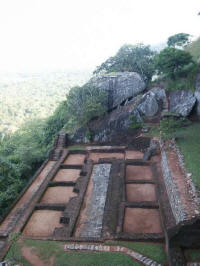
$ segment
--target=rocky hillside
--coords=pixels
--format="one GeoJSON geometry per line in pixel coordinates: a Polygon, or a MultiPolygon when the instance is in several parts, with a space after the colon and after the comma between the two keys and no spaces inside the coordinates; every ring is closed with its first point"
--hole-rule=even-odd
{"type": "MultiPolygon", "coordinates": [[[[90,140],[103,143],[115,140],[117,137],[119,140],[119,135],[126,136],[129,132],[130,127],[138,130],[138,123],[140,123],[142,129],[145,127],[145,122],[158,120],[165,114],[172,114],[181,117],[189,117],[191,113],[200,119],[200,70],[196,80],[196,91],[186,90],[171,91],[166,96],[166,91],[164,85],[160,86],[154,86],[149,90],[142,78],[139,74],[132,72],[121,72],[95,77],[90,80],[89,83],[103,91],[107,91],[108,95],[106,100],[107,112],[103,118],[95,119],[88,124],[90,125],[78,129],[75,134],[70,136],[72,142],[77,143],[86,143],[90,140]]],[[[133,130],[131,130],[131,134],[133,134],[133,130]]],[[[105,102],[101,103],[105,105],[105,102]]]]}

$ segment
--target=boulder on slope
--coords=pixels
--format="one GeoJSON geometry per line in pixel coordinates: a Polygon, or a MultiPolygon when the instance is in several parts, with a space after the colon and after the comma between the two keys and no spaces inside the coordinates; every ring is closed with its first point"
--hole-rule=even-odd
{"type": "Polygon", "coordinates": [[[187,117],[190,113],[195,104],[196,100],[196,99],[192,91],[188,90],[177,90],[179,91],[174,91],[170,93],[170,112],[175,112],[173,113],[179,114],[184,117],[187,117]]]}
{"type": "Polygon", "coordinates": [[[112,73],[104,75],[93,77],[88,83],[108,93],[108,108],[109,110],[120,105],[124,101],[131,98],[136,96],[145,90],[145,83],[142,78],[138,73],[132,72],[118,72],[116,73],[112,73]]]}

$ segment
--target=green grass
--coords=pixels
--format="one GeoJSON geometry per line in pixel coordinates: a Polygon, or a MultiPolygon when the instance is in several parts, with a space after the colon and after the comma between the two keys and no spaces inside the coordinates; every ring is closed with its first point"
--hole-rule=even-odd
{"type": "Polygon", "coordinates": [[[200,155],[200,127],[200,123],[194,123],[190,126],[185,128],[179,129],[178,134],[177,143],[180,148],[181,153],[184,155],[185,164],[187,171],[192,173],[192,178],[198,189],[200,189],[200,173],[199,169],[200,155]]]}
{"type": "Polygon", "coordinates": [[[189,261],[197,262],[200,261],[200,250],[198,249],[189,249],[185,251],[185,254],[189,261]]]}
{"type": "Polygon", "coordinates": [[[68,150],[85,150],[85,146],[81,145],[75,145],[67,147],[68,150]]]}
{"type": "Polygon", "coordinates": [[[105,243],[108,245],[116,245],[123,246],[140,253],[162,264],[164,264],[166,261],[166,255],[163,246],[160,244],[156,244],[140,242],[133,242],[115,241],[109,241],[105,243]]]}
{"type": "MultiPolygon", "coordinates": [[[[192,173],[192,177],[193,181],[199,190],[200,190],[200,173],[199,169],[200,155],[200,137],[199,139],[200,133],[200,123],[192,123],[191,125],[187,127],[177,128],[175,133],[174,131],[174,137],[175,135],[177,139],[177,143],[179,147],[181,152],[184,156],[185,165],[188,172],[192,173]]],[[[159,135],[159,127],[156,126],[151,128],[151,130],[147,133],[145,133],[145,136],[156,137],[160,136],[159,135]]]]}
{"type": "Polygon", "coordinates": [[[21,249],[24,245],[34,248],[36,255],[39,256],[42,261],[48,263],[49,259],[53,256],[55,257],[54,265],[59,266],[101,266],[125,266],[123,265],[130,266],[137,266],[142,265],[132,260],[130,256],[124,254],[111,252],[110,253],[100,252],[83,252],[85,251],[79,252],[78,251],[72,252],[67,252],[63,250],[64,243],[52,241],[26,240],[17,243],[11,248],[6,257],[7,260],[14,257],[17,263],[21,263],[25,266],[29,266],[31,265],[21,254],[21,249]]]}

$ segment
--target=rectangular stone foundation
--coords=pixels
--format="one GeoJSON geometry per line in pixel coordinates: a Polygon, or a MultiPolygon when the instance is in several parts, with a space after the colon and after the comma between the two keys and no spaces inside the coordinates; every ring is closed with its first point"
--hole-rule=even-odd
{"type": "Polygon", "coordinates": [[[75,182],[80,175],[80,170],[78,169],[60,169],[57,173],[54,179],[53,180],[53,181],[62,182],[71,181],[75,182]]]}
{"type": "Polygon", "coordinates": [[[64,162],[64,164],[69,165],[80,165],[84,164],[85,155],[83,154],[70,154],[64,162]]]}
{"type": "Polygon", "coordinates": [[[127,165],[126,168],[126,181],[135,180],[152,180],[153,176],[152,171],[150,166],[134,165],[127,165]]]}
{"type": "Polygon", "coordinates": [[[161,233],[162,231],[160,223],[159,214],[157,209],[134,208],[127,208],[129,207],[125,208],[125,215],[124,220],[123,231],[127,233],[139,233],[146,234],[144,233],[150,234],[157,233],[161,233]]]}
{"type": "Polygon", "coordinates": [[[22,235],[24,236],[35,237],[46,237],[52,235],[54,231],[55,227],[59,227],[63,226],[60,223],[60,217],[62,212],[58,211],[46,210],[36,210],[34,212],[26,225],[22,235]]]}
{"type": "Polygon", "coordinates": [[[141,202],[150,201],[155,202],[156,200],[155,185],[151,184],[126,184],[126,197],[128,202],[141,202]]]}
{"type": "Polygon", "coordinates": [[[47,188],[46,192],[45,193],[40,202],[41,203],[62,204],[66,204],[70,199],[71,198],[77,196],[77,194],[73,192],[74,187],[68,186],[54,186],[56,187],[51,187],[47,188]]]}

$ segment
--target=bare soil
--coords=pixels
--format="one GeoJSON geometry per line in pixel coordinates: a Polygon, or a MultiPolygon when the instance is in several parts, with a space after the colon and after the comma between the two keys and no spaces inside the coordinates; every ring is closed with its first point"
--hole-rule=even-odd
{"type": "Polygon", "coordinates": [[[93,153],[91,152],[89,156],[89,159],[95,161],[93,162],[98,163],[99,159],[106,158],[111,158],[120,159],[124,159],[124,154],[122,153],[93,153]]]}
{"type": "Polygon", "coordinates": [[[75,182],[80,175],[80,170],[78,169],[60,169],[57,173],[54,179],[52,180],[55,181],[71,181],[75,182]]]}
{"type": "Polygon", "coordinates": [[[12,209],[8,216],[6,218],[2,223],[0,227],[0,230],[6,230],[6,229],[10,222],[11,220],[12,222],[13,218],[18,210],[24,207],[25,204],[30,201],[32,197],[36,192],[45,179],[47,175],[53,167],[55,163],[55,161],[49,161],[41,172],[36,178],[35,180],[26,191],[24,194],[12,209]]]}
{"type": "Polygon", "coordinates": [[[130,202],[134,202],[151,201],[156,201],[155,185],[151,184],[127,184],[126,187],[126,191],[127,201],[130,202]]]}
{"type": "Polygon", "coordinates": [[[36,266],[53,266],[54,264],[54,259],[53,255],[49,260],[48,263],[44,263],[35,253],[33,248],[31,247],[24,246],[21,250],[22,251],[22,255],[31,265],[36,266]]]}
{"type": "Polygon", "coordinates": [[[46,191],[40,202],[43,203],[60,203],[60,204],[64,203],[66,204],[70,199],[71,198],[77,196],[77,194],[73,192],[74,187],[68,186],[57,186],[53,187],[49,187],[46,191]]]}
{"type": "Polygon", "coordinates": [[[85,155],[83,154],[70,154],[64,162],[64,164],[73,165],[82,165],[84,163],[85,155]]]}
{"type": "Polygon", "coordinates": [[[62,213],[61,211],[43,210],[36,210],[32,215],[27,224],[22,234],[23,236],[36,237],[34,236],[41,237],[46,237],[51,235],[54,231],[55,227],[62,227],[62,226],[59,221],[62,213]]]}
{"type": "Polygon", "coordinates": [[[152,180],[153,178],[153,176],[152,171],[150,166],[141,166],[131,165],[127,165],[126,170],[126,180],[152,180]]]}
{"type": "Polygon", "coordinates": [[[125,152],[125,159],[142,159],[143,157],[143,153],[139,151],[133,151],[129,150],[125,152]]]}
{"type": "Polygon", "coordinates": [[[167,152],[169,167],[171,171],[173,179],[178,189],[182,205],[183,205],[189,218],[191,218],[196,215],[195,213],[195,209],[198,210],[199,208],[196,204],[192,197],[192,196],[190,193],[190,188],[186,181],[186,179],[184,174],[179,164],[178,157],[178,156],[175,150],[171,149],[170,148],[167,152]]]}
{"type": "Polygon", "coordinates": [[[137,233],[161,233],[162,231],[160,223],[158,210],[154,209],[134,208],[126,208],[125,213],[124,225],[123,228],[124,232],[137,233]]]}

